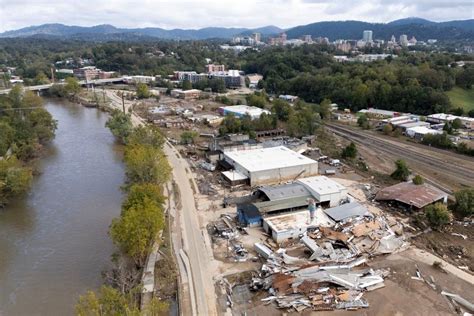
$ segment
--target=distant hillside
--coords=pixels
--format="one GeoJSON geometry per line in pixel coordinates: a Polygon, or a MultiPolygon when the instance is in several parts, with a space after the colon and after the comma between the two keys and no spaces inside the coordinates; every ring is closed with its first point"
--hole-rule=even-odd
{"type": "Polygon", "coordinates": [[[321,22],[295,27],[286,32],[289,38],[296,38],[308,34],[314,37],[327,37],[331,40],[342,39],[361,39],[363,30],[373,30],[373,38],[388,40],[393,34],[397,39],[402,34],[406,34],[410,37],[415,36],[417,40],[426,40],[432,38],[440,40],[474,40],[474,20],[439,22],[439,23],[417,18],[409,18],[391,22],[386,24],[355,21],[321,22]]]}
{"type": "MultiPolygon", "coordinates": [[[[388,40],[394,34],[397,38],[402,34],[406,34],[410,37],[414,36],[419,40],[426,40],[432,38],[440,40],[474,40],[474,20],[435,22],[419,18],[407,18],[390,22],[386,24],[355,21],[320,22],[299,26],[285,30],[289,38],[297,38],[308,34],[314,37],[327,37],[331,40],[340,39],[361,39],[363,30],[372,30],[374,38],[388,40]]],[[[0,37],[54,36],[64,39],[100,40],[118,40],[151,39],[155,38],[181,40],[228,39],[240,35],[249,35],[255,32],[260,32],[265,37],[277,34],[283,31],[280,27],[268,26],[253,29],[245,28],[235,28],[213,27],[198,29],[174,29],[168,30],[160,28],[137,28],[131,29],[115,27],[111,25],[99,25],[90,27],[70,26],[59,24],[45,24],[37,26],[32,26],[16,30],[0,33],[0,37]]]]}
{"type": "Polygon", "coordinates": [[[0,37],[25,37],[42,35],[47,36],[52,36],[64,38],[87,39],[95,40],[128,39],[135,37],[147,37],[165,39],[198,40],[216,38],[228,39],[241,34],[259,32],[263,35],[273,35],[283,30],[274,26],[268,26],[255,29],[241,28],[233,28],[211,27],[194,30],[195,29],[176,29],[168,30],[160,28],[137,28],[133,29],[117,28],[111,25],[99,25],[90,27],[70,26],[59,24],[43,24],[45,25],[32,26],[16,30],[0,33],[0,37]]]}

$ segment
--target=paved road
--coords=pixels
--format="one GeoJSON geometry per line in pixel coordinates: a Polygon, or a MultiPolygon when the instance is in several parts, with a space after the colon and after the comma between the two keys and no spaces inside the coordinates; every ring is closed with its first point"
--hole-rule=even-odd
{"type": "MultiPolygon", "coordinates": [[[[196,309],[193,313],[195,315],[217,315],[214,282],[208,270],[209,261],[204,239],[199,226],[198,215],[197,210],[195,205],[194,194],[190,181],[191,177],[186,170],[190,170],[187,161],[181,157],[177,151],[171,144],[167,142],[164,147],[164,151],[173,170],[173,177],[180,191],[181,204],[181,208],[175,210],[179,212],[178,217],[183,225],[181,233],[184,245],[184,249],[189,260],[190,266],[189,277],[192,284],[189,289],[194,298],[190,301],[195,301],[196,309]]],[[[122,110],[122,99],[112,90],[105,90],[107,95],[111,100],[112,106],[122,110]]],[[[144,124],[143,120],[132,112],[132,121],[134,125],[144,124]]],[[[125,109],[128,113],[128,109],[132,107],[133,102],[125,100],[125,109]]]]}
{"type": "Polygon", "coordinates": [[[202,234],[199,226],[197,210],[195,206],[194,193],[191,184],[191,177],[186,170],[190,170],[187,161],[181,157],[174,147],[170,143],[165,143],[164,150],[169,162],[173,169],[173,177],[180,190],[181,200],[182,205],[181,210],[181,214],[184,225],[182,229],[185,250],[189,258],[191,269],[191,273],[197,308],[197,315],[217,315],[214,285],[212,278],[208,270],[209,261],[203,235],[202,234]]]}
{"type": "Polygon", "coordinates": [[[327,128],[337,134],[355,142],[361,144],[377,153],[387,156],[394,160],[401,158],[407,161],[410,167],[418,172],[442,189],[448,191],[463,186],[471,186],[474,182],[474,158],[457,154],[451,152],[414,144],[404,143],[393,140],[387,137],[374,135],[372,133],[336,124],[328,124],[327,128]]]}

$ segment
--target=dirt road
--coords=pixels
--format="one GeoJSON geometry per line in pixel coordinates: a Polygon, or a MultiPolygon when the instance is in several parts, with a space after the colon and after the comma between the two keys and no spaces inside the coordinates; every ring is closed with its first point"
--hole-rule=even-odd
{"type": "Polygon", "coordinates": [[[383,136],[376,135],[370,132],[336,124],[327,124],[327,128],[334,133],[369,149],[375,154],[386,157],[391,160],[404,159],[409,165],[411,169],[425,177],[428,181],[447,192],[450,193],[454,190],[467,186],[472,186],[474,183],[474,158],[422,145],[406,143],[383,136]]]}

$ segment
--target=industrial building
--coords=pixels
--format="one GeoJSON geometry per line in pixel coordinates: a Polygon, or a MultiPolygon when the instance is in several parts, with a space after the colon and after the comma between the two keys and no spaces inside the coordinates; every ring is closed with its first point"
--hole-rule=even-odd
{"type": "Polygon", "coordinates": [[[383,118],[385,118],[390,117],[388,118],[395,117],[402,115],[398,112],[391,111],[378,109],[372,108],[368,108],[370,109],[364,109],[359,111],[358,113],[361,113],[366,114],[372,117],[383,118]]]}
{"type": "Polygon", "coordinates": [[[318,174],[318,163],[311,159],[282,146],[267,148],[224,152],[224,161],[233,166],[234,170],[249,179],[248,181],[251,186],[266,184],[279,183],[295,180],[300,177],[309,177],[318,174]]]}
{"type": "Polygon", "coordinates": [[[403,182],[380,190],[376,195],[375,200],[380,201],[393,201],[405,206],[412,208],[421,209],[428,205],[438,202],[447,203],[448,194],[438,189],[427,184],[417,185],[411,182],[403,182]]]}
{"type": "Polygon", "coordinates": [[[309,211],[306,210],[269,217],[263,219],[263,229],[272,236],[273,240],[279,243],[292,239],[296,239],[307,232],[308,228],[325,227],[329,227],[334,225],[334,223],[320,208],[316,210],[315,219],[311,222],[309,216],[309,211]]]}
{"type": "Polygon", "coordinates": [[[412,138],[414,138],[418,140],[423,140],[424,136],[427,135],[436,135],[443,134],[443,131],[437,130],[422,126],[417,126],[415,127],[407,128],[405,132],[406,135],[412,138]]]}
{"type": "Polygon", "coordinates": [[[232,114],[239,118],[243,117],[244,115],[248,115],[253,119],[258,119],[263,113],[267,114],[271,114],[271,112],[267,110],[256,107],[244,105],[236,105],[234,106],[224,106],[219,108],[218,110],[221,115],[225,116],[229,114],[232,114]]]}
{"type": "Polygon", "coordinates": [[[201,94],[201,90],[195,89],[185,90],[179,89],[175,89],[171,91],[171,96],[176,98],[183,99],[195,99],[199,98],[201,94]]]}
{"type": "Polygon", "coordinates": [[[315,176],[313,177],[303,178],[296,181],[298,183],[302,184],[312,195],[319,203],[323,204],[327,204],[331,207],[339,205],[342,201],[347,199],[347,195],[348,193],[347,188],[343,186],[335,181],[328,178],[324,176],[315,176]]]}
{"type": "MultiPolygon", "coordinates": [[[[309,199],[314,199],[317,205],[332,206],[339,206],[340,203],[348,199],[346,188],[334,181],[322,176],[320,177],[312,177],[307,181],[304,179],[295,182],[271,186],[262,186],[258,188],[249,196],[245,197],[245,201],[237,205],[237,212],[240,223],[246,226],[251,226],[260,225],[264,217],[271,214],[288,212],[299,210],[308,206],[309,199]]],[[[237,177],[235,181],[239,181],[237,177]]]]}
{"type": "Polygon", "coordinates": [[[459,119],[464,127],[464,128],[469,129],[474,129],[474,118],[469,117],[452,115],[451,114],[438,113],[438,114],[427,115],[427,121],[434,123],[443,123],[452,122],[457,119],[459,119]]]}

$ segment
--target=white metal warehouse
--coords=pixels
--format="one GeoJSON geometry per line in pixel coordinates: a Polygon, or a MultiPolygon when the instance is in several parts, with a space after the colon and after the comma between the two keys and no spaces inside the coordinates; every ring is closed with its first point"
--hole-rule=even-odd
{"type": "Polygon", "coordinates": [[[235,171],[248,178],[251,186],[275,183],[279,183],[294,180],[301,177],[309,177],[318,174],[318,163],[311,159],[289,149],[283,146],[248,150],[224,152],[224,160],[233,166],[235,171]]]}
{"type": "Polygon", "coordinates": [[[317,200],[321,203],[329,202],[329,206],[332,207],[339,205],[341,200],[346,199],[348,193],[347,188],[333,180],[330,179],[324,176],[317,176],[313,177],[303,178],[296,181],[305,186],[317,200]]]}

